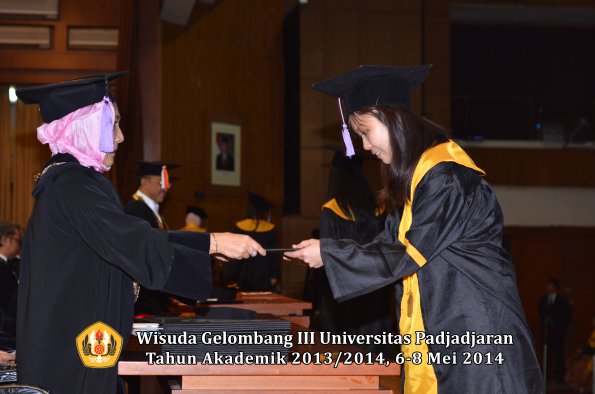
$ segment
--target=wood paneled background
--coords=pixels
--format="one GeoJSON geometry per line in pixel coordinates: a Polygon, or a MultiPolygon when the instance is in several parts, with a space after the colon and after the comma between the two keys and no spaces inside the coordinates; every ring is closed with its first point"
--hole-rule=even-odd
{"type": "Polygon", "coordinates": [[[213,219],[209,221],[209,229],[213,231],[229,230],[235,221],[243,217],[247,209],[247,192],[251,191],[262,195],[276,205],[274,221],[280,225],[283,194],[283,52],[282,40],[283,2],[262,1],[244,2],[221,1],[214,8],[198,5],[189,26],[184,28],[170,24],[163,24],[162,83],[162,112],[161,145],[163,160],[180,164],[180,168],[171,172],[177,179],[169,194],[164,213],[173,228],[183,226],[186,204],[197,204],[204,208],[213,219]],[[213,121],[239,124],[241,128],[241,164],[241,187],[212,186],[210,176],[211,150],[211,125],[213,121]],[[197,201],[194,195],[197,191],[205,193],[205,201],[197,201]]]}

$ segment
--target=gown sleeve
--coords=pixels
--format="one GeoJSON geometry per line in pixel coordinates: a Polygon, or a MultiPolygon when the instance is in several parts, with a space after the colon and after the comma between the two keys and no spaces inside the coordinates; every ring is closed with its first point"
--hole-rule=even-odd
{"type": "Polygon", "coordinates": [[[161,290],[190,299],[203,299],[207,297],[211,287],[211,266],[209,253],[168,242],[168,234],[153,228],[145,220],[126,214],[120,204],[108,193],[99,180],[80,170],[71,170],[68,177],[57,177],[56,184],[63,210],[85,244],[107,263],[120,268],[136,281],[148,288],[161,290]]]}
{"type": "Polygon", "coordinates": [[[451,167],[439,164],[427,174],[416,189],[412,209],[412,223],[405,237],[414,248],[407,247],[398,240],[399,221],[393,214],[387,217],[384,231],[368,244],[360,245],[350,240],[321,239],[321,253],[327,275],[335,298],[340,302],[373,291],[414,273],[428,261],[460,236],[462,227],[462,212],[464,208],[465,189],[459,176],[454,175],[451,167]],[[416,261],[412,256],[413,249],[422,256],[422,261],[416,261]]]}

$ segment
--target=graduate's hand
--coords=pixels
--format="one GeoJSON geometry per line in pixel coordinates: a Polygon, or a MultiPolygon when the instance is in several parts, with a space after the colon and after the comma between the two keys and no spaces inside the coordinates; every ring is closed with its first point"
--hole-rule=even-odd
{"type": "Polygon", "coordinates": [[[210,233],[211,240],[209,254],[215,255],[219,259],[225,261],[250,258],[250,257],[254,257],[258,254],[265,256],[266,252],[259,243],[247,235],[230,233],[210,233]]]}
{"type": "Polygon", "coordinates": [[[283,259],[289,261],[300,261],[311,268],[319,268],[323,266],[323,262],[321,257],[320,248],[320,241],[316,239],[311,239],[300,242],[298,245],[292,245],[292,248],[297,249],[296,251],[283,253],[283,259]]]}

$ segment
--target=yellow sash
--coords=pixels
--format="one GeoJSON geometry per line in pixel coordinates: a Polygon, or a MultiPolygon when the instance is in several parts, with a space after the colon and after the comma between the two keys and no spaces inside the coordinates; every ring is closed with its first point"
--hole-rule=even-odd
{"type": "Polygon", "coordinates": [[[335,198],[333,198],[325,203],[322,207],[322,209],[327,208],[325,209],[329,209],[344,220],[355,221],[353,213],[350,208],[350,213],[349,211],[350,216],[347,216],[343,210],[340,207],[338,203],[335,198]]]}
{"type": "MultiPolygon", "coordinates": [[[[405,362],[404,366],[405,372],[405,394],[432,394],[438,392],[437,381],[433,367],[428,364],[428,347],[425,342],[415,344],[416,333],[425,331],[421,307],[418,278],[416,272],[408,277],[403,278],[403,294],[401,302],[401,314],[399,324],[400,333],[403,335],[407,334],[411,336],[411,345],[402,345],[403,357],[417,360],[421,355],[421,363],[415,365],[410,362],[405,362]]],[[[484,171],[478,168],[467,154],[453,141],[451,140],[445,143],[437,145],[427,150],[421,157],[415,169],[412,179],[409,201],[405,204],[398,232],[399,241],[405,245],[406,251],[421,268],[428,261],[407,239],[405,235],[412,225],[412,207],[415,189],[428,171],[441,162],[454,162],[475,170],[485,175],[484,171]]]]}
{"type": "Polygon", "coordinates": [[[272,223],[268,222],[265,220],[258,220],[258,226],[256,226],[256,220],[249,218],[236,222],[236,226],[240,229],[247,232],[267,232],[273,230],[276,226],[272,223]]]}
{"type": "MultiPolygon", "coordinates": [[[[325,203],[322,207],[322,209],[328,209],[335,213],[338,216],[345,220],[355,221],[353,212],[350,207],[349,217],[341,208],[335,198],[333,198],[325,203]]],[[[384,212],[384,206],[380,207],[377,207],[374,212],[375,216],[381,216],[384,212]]]]}

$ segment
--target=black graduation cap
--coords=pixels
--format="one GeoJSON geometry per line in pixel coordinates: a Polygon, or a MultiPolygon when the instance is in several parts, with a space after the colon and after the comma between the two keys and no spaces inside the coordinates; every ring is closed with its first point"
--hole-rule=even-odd
{"type": "Polygon", "coordinates": [[[108,83],[117,78],[128,74],[128,70],[58,83],[22,88],[16,90],[17,97],[26,104],[39,104],[40,113],[44,122],[48,123],[61,118],[76,110],[92,104],[100,102],[105,95],[109,96],[108,83]]]}
{"type": "Polygon", "coordinates": [[[171,163],[154,162],[140,161],[135,161],[139,166],[139,171],[138,176],[141,177],[149,175],[161,176],[161,188],[167,191],[170,187],[170,179],[169,175],[168,170],[177,168],[179,165],[171,163]]]}
{"type": "Polygon", "coordinates": [[[254,207],[263,212],[268,210],[274,208],[274,205],[263,197],[257,194],[250,192],[248,194],[248,200],[250,205],[254,207]]]}
{"type": "Polygon", "coordinates": [[[366,65],[362,65],[348,72],[314,84],[313,88],[332,96],[340,98],[346,110],[347,117],[359,109],[367,106],[380,105],[393,105],[410,106],[410,93],[420,85],[427,77],[432,65],[427,65],[408,67],[397,67],[366,65]]]}
{"type": "Polygon", "coordinates": [[[186,213],[192,213],[198,216],[202,219],[207,219],[208,217],[206,211],[196,206],[187,206],[186,211],[186,213]]]}
{"type": "Polygon", "coordinates": [[[136,161],[135,163],[139,165],[139,171],[138,173],[139,177],[150,175],[161,176],[162,174],[163,166],[165,166],[167,170],[174,169],[180,166],[178,164],[158,162],[156,161],[136,161]]]}

